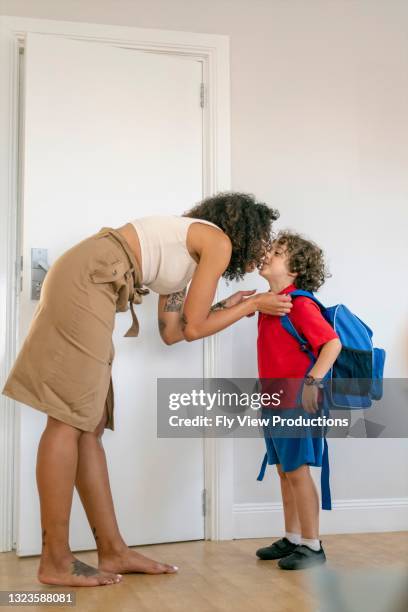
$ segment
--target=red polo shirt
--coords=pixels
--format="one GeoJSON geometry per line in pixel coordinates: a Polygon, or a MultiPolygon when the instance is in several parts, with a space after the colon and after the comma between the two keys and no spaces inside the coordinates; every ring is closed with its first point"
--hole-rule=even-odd
{"type": "MultiPolygon", "coordinates": [[[[275,378],[286,379],[303,379],[310,366],[310,359],[307,353],[301,350],[299,342],[288,333],[283,327],[279,316],[258,313],[258,322],[257,354],[258,362],[258,377],[265,379],[275,378]]],[[[307,341],[312,352],[317,357],[322,345],[339,336],[324,318],[317,304],[307,297],[300,296],[293,299],[293,305],[289,317],[297,331],[307,341]]],[[[289,380],[285,385],[286,406],[291,407],[299,387],[299,383],[290,385],[289,380]]],[[[286,294],[297,289],[292,283],[278,294],[286,294]]],[[[264,392],[272,393],[273,382],[272,387],[268,385],[268,389],[262,388],[264,392]]]]}

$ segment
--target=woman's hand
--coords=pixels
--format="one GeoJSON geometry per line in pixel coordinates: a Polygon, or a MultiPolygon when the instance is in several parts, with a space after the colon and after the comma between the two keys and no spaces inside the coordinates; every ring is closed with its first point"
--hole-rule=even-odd
{"type": "Polygon", "coordinates": [[[248,296],[252,296],[256,291],[255,288],[254,290],[244,290],[238,291],[227,298],[225,300],[225,307],[229,308],[230,307],[240,303],[248,296]]]}
{"type": "MultiPolygon", "coordinates": [[[[223,310],[221,309],[230,308],[241,303],[245,300],[254,294],[257,290],[243,290],[236,292],[227,298],[223,299],[215,304],[210,308],[210,311],[223,310]]],[[[256,313],[253,312],[245,316],[252,316],[256,313]]]]}
{"type": "Polygon", "coordinates": [[[256,310],[265,314],[283,316],[290,313],[292,306],[292,301],[290,295],[276,294],[269,292],[260,293],[248,299],[255,299],[256,306],[256,310]]]}

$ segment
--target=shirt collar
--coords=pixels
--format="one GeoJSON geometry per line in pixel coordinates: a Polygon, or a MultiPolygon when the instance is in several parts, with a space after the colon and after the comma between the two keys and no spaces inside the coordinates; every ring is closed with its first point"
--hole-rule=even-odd
{"type": "Polygon", "coordinates": [[[278,291],[278,295],[285,294],[287,294],[295,290],[296,290],[296,286],[293,283],[283,289],[279,292],[278,291]]]}

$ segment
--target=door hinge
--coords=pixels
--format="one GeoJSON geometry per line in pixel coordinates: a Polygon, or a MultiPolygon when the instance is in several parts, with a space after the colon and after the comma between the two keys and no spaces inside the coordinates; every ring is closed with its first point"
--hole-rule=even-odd
{"type": "Polygon", "coordinates": [[[205,517],[207,513],[207,490],[204,488],[202,491],[202,515],[205,517]]]}
{"type": "Polygon", "coordinates": [[[201,83],[200,88],[200,107],[203,108],[204,108],[205,104],[205,87],[204,83],[201,83]]]}

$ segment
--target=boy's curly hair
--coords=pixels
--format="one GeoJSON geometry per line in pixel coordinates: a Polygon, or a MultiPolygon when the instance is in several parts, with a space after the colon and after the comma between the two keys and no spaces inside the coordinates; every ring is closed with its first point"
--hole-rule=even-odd
{"type": "Polygon", "coordinates": [[[323,250],[314,242],[306,239],[299,234],[288,231],[280,231],[277,236],[274,244],[286,247],[288,255],[288,267],[291,273],[297,273],[294,283],[297,288],[307,291],[313,292],[318,290],[323,284],[331,275],[327,269],[325,263],[323,250]]]}
{"type": "Polygon", "coordinates": [[[244,278],[246,267],[254,264],[259,269],[267,251],[271,248],[272,240],[272,222],[279,217],[279,212],[262,202],[257,201],[252,194],[236,192],[221,192],[214,196],[206,198],[184,214],[184,216],[207,220],[216,224],[229,236],[232,244],[232,250],[230,262],[222,276],[226,279],[237,280],[244,278]]]}

